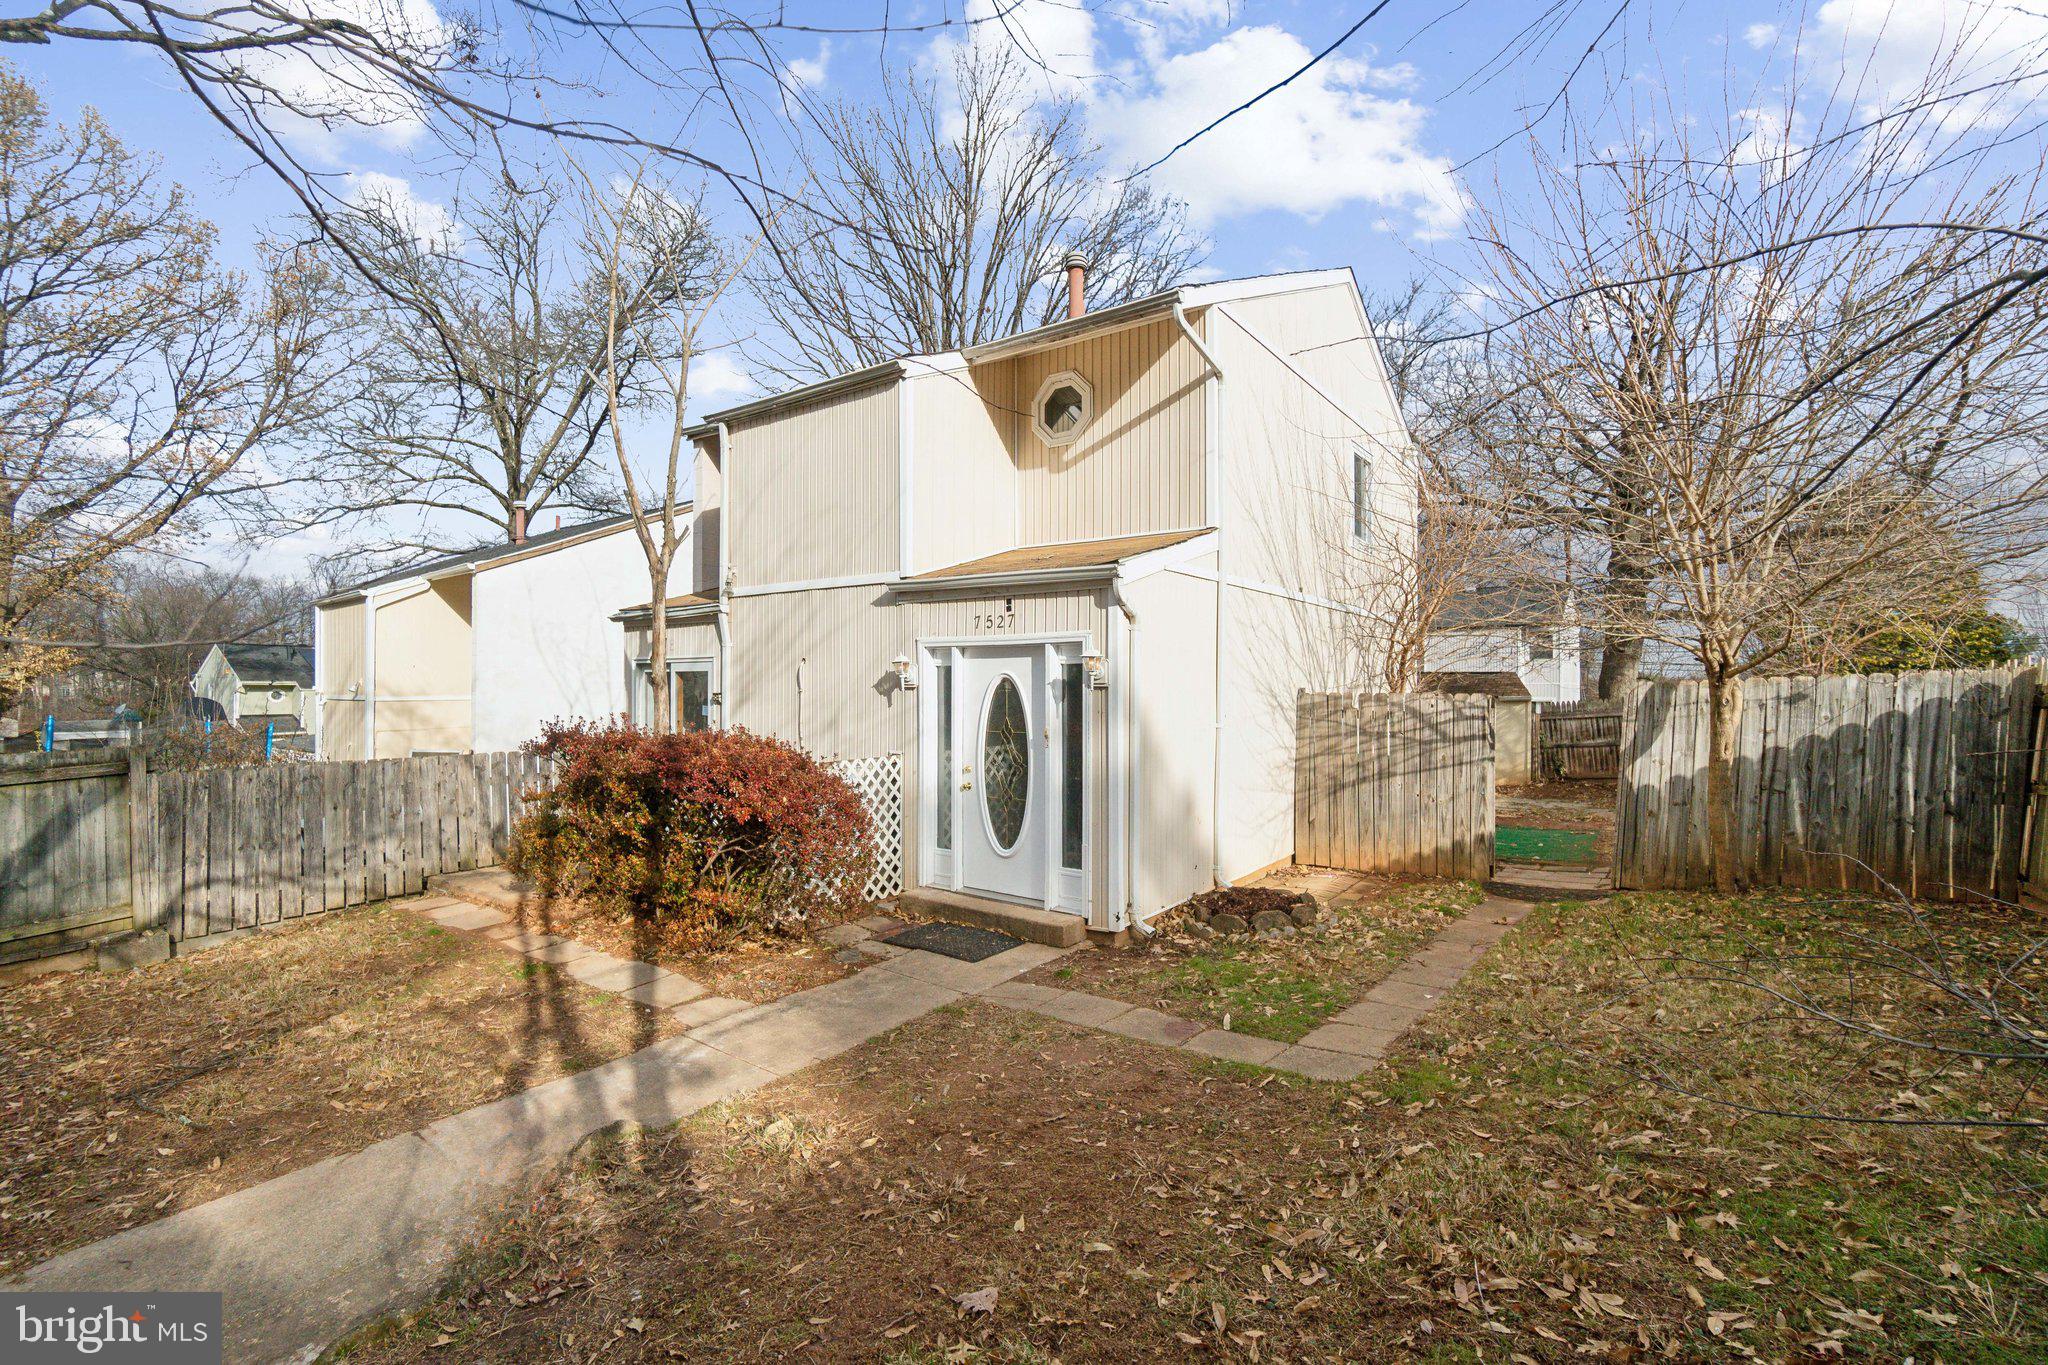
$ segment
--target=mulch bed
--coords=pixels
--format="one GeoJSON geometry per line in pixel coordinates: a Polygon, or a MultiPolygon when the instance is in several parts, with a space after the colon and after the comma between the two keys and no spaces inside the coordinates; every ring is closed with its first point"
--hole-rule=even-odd
{"type": "Polygon", "coordinates": [[[1259,912],[1268,911],[1287,914],[1299,903],[1301,893],[1262,886],[1234,886],[1219,888],[1198,894],[1177,908],[1195,920],[1206,921],[1219,913],[1235,915],[1248,925],[1259,912]]]}
{"type": "Polygon", "coordinates": [[[440,928],[408,912],[370,906],[260,933],[218,948],[136,971],[44,976],[0,993],[0,1273],[13,1272],[65,1250],[338,1154],[352,1152],[462,1110],[619,1056],[679,1030],[667,1016],[595,990],[471,935],[440,928]]]}

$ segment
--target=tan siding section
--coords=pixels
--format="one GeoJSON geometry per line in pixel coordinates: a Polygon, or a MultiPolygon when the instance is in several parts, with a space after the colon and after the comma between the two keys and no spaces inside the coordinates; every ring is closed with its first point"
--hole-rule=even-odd
{"type": "Polygon", "coordinates": [[[1205,364],[1170,319],[979,367],[976,380],[990,400],[1007,411],[1008,436],[1019,467],[1019,545],[1100,538],[1204,525],[1205,364]],[[1035,435],[1027,415],[1045,378],[1067,369],[1083,375],[1094,389],[1095,415],[1079,439],[1067,446],[1049,447],[1035,435]]]}
{"type": "MultiPolygon", "coordinates": [[[[971,637],[998,644],[1012,635],[1085,634],[1097,650],[1105,648],[1105,603],[1101,590],[901,602],[878,589],[855,588],[806,591],[736,599],[732,607],[732,666],[729,723],[796,742],[825,757],[856,757],[892,753],[905,755],[906,875],[916,880],[918,739],[916,699],[897,688],[891,661],[899,654],[914,657],[919,640],[971,637]],[[995,635],[976,628],[975,620],[1008,600],[1017,617],[1014,630],[995,635]]],[[[1089,746],[1093,801],[1090,846],[1093,912],[1099,920],[1108,908],[1106,691],[1091,691],[1089,746]]]]}
{"type": "Polygon", "coordinates": [[[322,688],[318,743],[322,757],[340,760],[364,758],[363,646],[364,604],[361,600],[318,609],[320,617],[319,647],[322,655],[317,661],[322,688]]]}
{"type": "Polygon", "coordinates": [[[891,572],[898,566],[898,398],[895,384],[885,384],[765,418],[731,430],[733,450],[724,458],[726,485],[731,492],[728,557],[743,587],[891,572]]]}
{"type": "Polygon", "coordinates": [[[429,585],[426,589],[377,608],[375,621],[376,757],[403,757],[420,750],[467,750],[471,739],[472,651],[470,621],[470,580],[465,576],[429,585]]]}
{"type": "Polygon", "coordinates": [[[909,381],[915,406],[913,416],[913,573],[977,558],[1017,545],[1019,475],[1010,450],[1016,430],[1010,415],[976,385],[990,375],[961,371],[917,376],[909,381]]]}

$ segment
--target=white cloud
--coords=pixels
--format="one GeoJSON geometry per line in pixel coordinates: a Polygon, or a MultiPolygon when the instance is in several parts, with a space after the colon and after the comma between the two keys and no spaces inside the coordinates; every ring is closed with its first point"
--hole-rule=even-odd
{"type": "Polygon", "coordinates": [[[688,379],[691,404],[693,408],[701,408],[707,403],[750,396],[758,390],[757,382],[724,350],[703,351],[692,357],[688,379]]]}
{"type": "Polygon", "coordinates": [[[784,68],[784,78],[787,83],[796,87],[814,89],[821,87],[825,84],[832,51],[830,40],[821,43],[815,57],[791,59],[784,68]]]}
{"type": "MultiPolygon", "coordinates": [[[[1102,72],[1098,66],[1096,22],[1091,8],[1070,0],[969,0],[964,16],[970,23],[967,42],[977,48],[1012,51],[1021,58],[1033,92],[1043,96],[1071,96],[1085,99],[1093,96],[1102,72]]],[[[958,40],[944,36],[933,44],[932,55],[942,69],[960,45],[958,40]]]]}
{"type": "Polygon", "coordinates": [[[1780,32],[1779,26],[1773,23],[1762,22],[1749,25],[1744,31],[1744,40],[1751,48],[1760,50],[1770,46],[1777,38],[1780,32]]]}
{"type": "Polygon", "coordinates": [[[1839,60],[1839,70],[1824,77],[1839,82],[1864,108],[1875,111],[1911,103],[1922,97],[1930,86],[1953,89],[1984,87],[2018,74],[2024,79],[1937,106],[1932,117],[1950,133],[2002,119],[2048,92],[2043,57],[2048,51],[2048,9],[1996,0],[1828,0],[1815,14],[1815,30],[1825,50],[1839,60]]]}
{"type": "MultiPolygon", "coordinates": [[[[245,59],[249,71],[280,92],[292,111],[275,118],[276,130],[306,151],[336,158],[346,135],[363,134],[393,149],[410,145],[424,129],[427,115],[418,95],[384,71],[355,60],[336,49],[297,45],[254,53],[245,59]]],[[[455,29],[444,20],[431,0],[304,0],[290,12],[317,19],[345,21],[377,36],[381,47],[422,65],[436,61],[455,36],[455,29]]]]}
{"type": "MultiPolygon", "coordinates": [[[[1413,81],[1415,73],[1405,66],[1375,67],[1368,60],[1334,57],[1317,64],[1287,86],[1180,150],[1151,176],[1159,187],[1186,200],[1197,223],[1207,224],[1228,216],[1277,209],[1316,218],[1350,203],[1407,212],[1423,241],[1446,237],[1461,224],[1468,204],[1447,159],[1425,151],[1422,137],[1429,112],[1419,104],[1382,93],[1413,81]]],[[[1092,111],[1095,131],[1120,158],[1132,164],[1147,164],[1230,106],[1301,67],[1313,55],[1301,40],[1277,26],[1237,29],[1206,47],[1165,57],[1151,64],[1135,87],[1102,92],[1092,111]]]]}
{"type": "Polygon", "coordinates": [[[462,227],[449,210],[437,203],[420,198],[406,179],[381,172],[355,172],[348,176],[348,201],[356,206],[373,211],[380,217],[404,229],[421,247],[437,252],[452,252],[460,249],[464,239],[462,227]]]}

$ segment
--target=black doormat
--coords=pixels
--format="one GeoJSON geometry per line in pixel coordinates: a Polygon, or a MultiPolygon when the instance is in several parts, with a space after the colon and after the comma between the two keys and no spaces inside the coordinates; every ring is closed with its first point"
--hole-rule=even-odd
{"type": "Polygon", "coordinates": [[[926,923],[912,926],[887,937],[883,942],[908,949],[918,949],[969,962],[975,962],[1019,946],[1023,941],[1002,933],[979,928],[945,923],[926,923]]]}

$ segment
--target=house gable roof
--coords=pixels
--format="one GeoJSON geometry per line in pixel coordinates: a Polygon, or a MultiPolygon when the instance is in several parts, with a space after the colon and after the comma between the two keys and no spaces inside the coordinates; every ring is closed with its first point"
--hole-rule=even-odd
{"type": "MultiPolygon", "coordinates": [[[[318,600],[317,607],[351,600],[374,588],[415,579],[433,578],[459,572],[473,572],[537,554],[552,552],[632,525],[630,513],[621,513],[607,518],[532,535],[520,543],[495,543],[470,550],[442,556],[351,584],[318,600]]],[[[679,516],[691,510],[689,502],[678,506],[679,516]]]]}
{"type": "Polygon", "coordinates": [[[1180,286],[975,345],[948,356],[904,356],[713,412],[685,433],[699,441],[715,435],[718,426],[879,383],[895,381],[912,372],[957,369],[961,363],[978,364],[1056,346],[1099,331],[1113,330],[1171,315],[1176,307],[1201,308],[1235,301],[1328,287],[1346,287],[1359,299],[1354,275],[1346,268],[1281,273],[1180,286]]]}
{"type": "Polygon", "coordinates": [[[309,688],[313,682],[313,650],[305,645],[250,644],[224,644],[218,647],[226,662],[241,683],[288,683],[309,688]]]}

